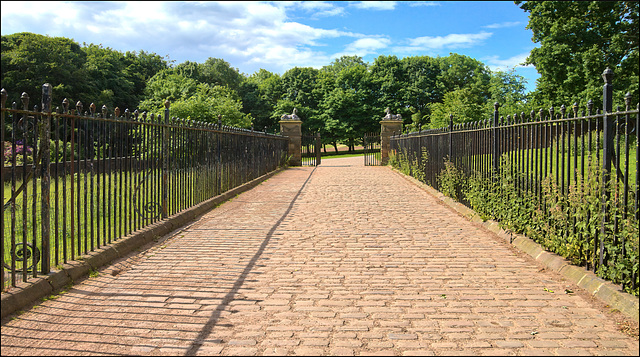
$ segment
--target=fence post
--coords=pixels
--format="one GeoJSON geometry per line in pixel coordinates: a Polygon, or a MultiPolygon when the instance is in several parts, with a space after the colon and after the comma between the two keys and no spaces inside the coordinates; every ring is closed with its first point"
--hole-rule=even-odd
{"type": "Polygon", "coordinates": [[[603,72],[602,77],[605,83],[603,87],[603,109],[604,113],[603,122],[603,144],[602,183],[603,190],[602,197],[602,215],[603,213],[601,232],[601,238],[599,244],[600,251],[599,256],[599,263],[601,267],[606,261],[604,254],[604,242],[606,235],[606,225],[609,220],[609,216],[608,202],[610,195],[608,184],[610,179],[611,167],[614,145],[614,138],[615,134],[614,129],[613,117],[608,114],[612,112],[612,100],[613,86],[612,84],[613,72],[609,67],[603,72]]]}
{"type": "Polygon", "coordinates": [[[216,164],[216,168],[217,172],[216,179],[217,180],[216,185],[217,193],[218,195],[222,193],[222,163],[221,146],[222,124],[221,119],[222,115],[218,114],[218,124],[217,126],[218,132],[216,135],[216,157],[217,155],[216,164]]]}
{"type": "MultiPolygon", "coordinates": [[[[40,154],[42,155],[40,176],[41,180],[41,239],[42,252],[41,267],[42,274],[48,274],[50,270],[50,125],[51,113],[52,87],[49,83],[45,83],[42,87],[42,113],[45,115],[40,115],[40,154]]],[[[33,266],[34,274],[37,269],[35,265],[33,266]]]]}
{"type": "MultiPolygon", "coordinates": [[[[498,129],[497,129],[499,121],[499,108],[500,106],[498,102],[494,102],[494,114],[492,126],[492,145],[493,143],[492,152],[493,157],[492,160],[493,175],[497,175],[499,167],[499,146],[498,129]]],[[[498,177],[494,176],[494,179],[498,177]]]]}
{"type": "Polygon", "coordinates": [[[169,111],[170,103],[167,99],[164,104],[165,106],[164,117],[163,134],[162,151],[163,155],[162,168],[162,218],[165,219],[168,217],[168,177],[169,155],[168,151],[169,149],[168,145],[169,139],[169,132],[168,128],[169,122],[169,111]]]}
{"type": "Polygon", "coordinates": [[[316,135],[315,145],[316,161],[316,166],[319,166],[321,163],[321,139],[320,132],[317,132],[316,135]]]}
{"type": "Polygon", "coordinates": [[[453,150],[452,141],[453,121],[453,116],[451,113],[449,116],[450,121],[449,122],[449,133],[448,137],[449,141],[448,154],[448,159],[451,163],[453,160],[453,150]]]}
{"type": "MultiPolygon", "coordinates": [[[[4,142],[5,132],[5,113],[3,110],[1,113],[1,123],[0,130],[1,146],[1,151],[3,167],[0,168],[0,182],[4,183],[4,161],[5,159],[4,154],[5,146],[4,142]]],[[[5,244],[4,221],[4,207],[2,213],[0,216],[0,229],[2,229],[2,234],[0,240],[0,256],[4,264],[5,250],[5,244]]],[[[4,109],[8,95],[5,89],[1,88],[1,104],[0,108],[4,109]]],[[[5,283],[5,275],[4,270],[0,275],[0,289],[4,289],[5,283]]],[[[0,192],[0,201],[4,204],[4,188],[0,192]]]]}

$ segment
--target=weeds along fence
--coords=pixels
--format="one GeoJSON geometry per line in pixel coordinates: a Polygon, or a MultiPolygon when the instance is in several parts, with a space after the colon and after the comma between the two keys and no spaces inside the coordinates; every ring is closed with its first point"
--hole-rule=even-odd
{"type": "Polygon", "coordinates": [[[625,109],[612,110],[612,94],[611,73],[609,69],[604,73],[603,110],[594,110],[592,100],[581,113],[576,103],[569,113],[563,104],[558,113],[553,107],[546,111],[501,116],[497,102],[492,120],[453,125],[452,116],[448,127],[393,136],[391,140],[391,164],[473,209],[486,219],[494,219],[511,231],[525,234],[550,250],[594,271],[600,276],[622,285],[626,291],[638,295],[638,117],[639,109],[631,107],[631,94],[625,97],[625,109]]]}
{"type": "Polygon", "coordinates": [[[15,286],[16,282],[50,272],[52,268],[99,248],[142,228],[274,170],[285,164],[288,145],[286,137],[224,126],[219,121],[215,124],[189,121],[169,117],[169,102],[161,115],[115,110],[110,114],[104,105],[99,113],[93,103],[85,113],[80,101],[72,111],[65,98],[61,108],[51,111],[51,86],[44,84],[41,111],[36,105],[30,111],[28,94],[22,93],[20,110],[15,102],[9,108],[5,108],[7,93],[2,88],[2,157],[4,165],[1,172],[3,212],[0,216],[2,229],[1,253],[3,260],[2,287],[15,286]]]}

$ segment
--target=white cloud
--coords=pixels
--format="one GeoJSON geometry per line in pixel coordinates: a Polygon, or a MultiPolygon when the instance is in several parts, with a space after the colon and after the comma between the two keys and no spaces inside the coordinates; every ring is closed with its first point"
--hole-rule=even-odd
{"type": "Polygon", "coordinates": [[[333,55],[334,58],[338,58],[344,55],[357,55],[363,57],[369,54],[376,54],[380,50],[388,47],[391,42],[388,38],[374,37],[364,37],[366,38],[361,38],[347,45],[343,51],[339,53],[333,55]]]}
{"type": "Polygon", "coordinates": [[[347,47],[349,48],[358,49],[370,49],[374,50],[381,49],[387,47],[391,40],[384,38],[363,38],[355,41],[347,47]]]}
{"type": "Polygon", "coordinates": [[[511,57],[506,59],[500,59],[499,56],[491,56],[482,58],[482,61],[486,63],[492,71],[506,71],[516,67],[525,68],[533,67],[533,65],[526,66],[522,65],[526,60],[530,53],[531,52],[526,52],[511,57]]]}
{"type": "Polygon", "coordinates": [[[312,15],[312,18],[325,17],[338,16],[342,16],[346,14],[345,9],[341,7],[334,7],[334,8],[321,11],[317,12],[312,15]]]}
{"type": "Polygon", "coordinates": [[[417,1],[415,2],[409,2],[409,6],[411,7],[428,6],[440,6],[442,5],[438,2],[432,1],[417,1]]]}
{"type": "Polygon", "coordinates": [[[482,27],[485,28],[489,28],[494,29],[501,28],[512,27],[517,26],[521,24],[521,22],[505,22],[501,23],[496,23],[484,26],[482,27]]]}
{"type": "Polygon", "coordinates": [[[408,40],[408,45],[395,47],[394,50],[405,53],[420,51],[428,51],[439,50],[444,48],[453,49],[451,48],[470,47],[479,44],[493,35],[487,31],[475,34],[451,34],[444,36],[428,36],[420,37],[408,40]]]}
{"type": "Polygon", "coordinates": [[[358,8],[362,9],[377,10],[394,10],[397,2],[395,1],[361,1],[359,2],[352,2],[351,5],[358,8]]]}
{"type": "Polygon", "coordinates": [[[43,2],[35,4],[2,1],[2,35],[25,31],[54,36],[62,36],[73,39],[79,43],[98,43],[122,51],[142,49],[164,55],[169,52],[173,58],[179,57],[178,63],[187,60],[202,62],[209,57],[223,58],[235,67],[242,67],[250,63],[260,63],[261,67],[277,71],[283,71],[295,65],[320,67],[330,62],[328,55],[313,48],[317,46],[325,46],[324,40],[340,37],[357,38],[363,35],[332,29],[318,28],[290,20],[286,14],[292,7],[303,8],[320,16],[339,15],[344,8],[328,2],[271,3],[261,2],[106,2],[43,2]],[[39,11],[25,11],[25,8],[37,8],[39,11]],[[25,23],[30,23],[31,27],[20,27],[25,23]],[[34,23],[41,24],[33,28],[34,23]]]}

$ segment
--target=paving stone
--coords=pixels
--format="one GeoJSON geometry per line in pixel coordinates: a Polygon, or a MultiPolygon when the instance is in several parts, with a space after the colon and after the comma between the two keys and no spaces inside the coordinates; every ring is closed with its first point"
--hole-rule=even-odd
{"type": "Polygon", "coordinates": [[[543,269],[530,257],[515,253],[511,245],[442,204],[438,199],[387,167],[363,167],[362,157],[326,160],[318,168],[292,167],[201,216],[193,223],[163,238],[161,245],[147,247],[105,270],[126,267],[118,275],[104,274],[80,283],[68,292],[2,324],[2,355],[28,354],[45,345],[47,354],[162,354],[249,355],[638,355],[637,341],[621,332],[607,314],[579,294],[561,294],[567,284],[555,273],[543,269]]]}

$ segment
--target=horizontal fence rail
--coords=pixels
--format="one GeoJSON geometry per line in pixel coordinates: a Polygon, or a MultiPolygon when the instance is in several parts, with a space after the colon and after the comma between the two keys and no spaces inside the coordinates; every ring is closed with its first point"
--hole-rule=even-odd
{"type": "Polygon", "coordinates": [[[569,114],[563,105],[558,114],[553,107],[550,111],[501,117],[496,103],[493,120],[454,125],[451,116],[449,127],[392,136],[391,149],[398,166],[404,171],[476,210],[481,202],[488,203],[492,194],[496,197],[511,197],[509,202],[521,202],[499,211],[494,206],[486,216],[516,227],[515,231],[539,234],[536,240],[547,248],[595,271],[600,275],[637,291],[638,285],[638,146],[639,110],[630,108],[630,94],[626,98],[626,109],[611,110],[610,98],[604,97],[604,111],[594,110],[592,101],[579,115],[577,104],[569,114]],[[520,212],[527,217],[522,223],[518,221],[520,212]]]}
{"type": "Polygon", "coordinates": [[[41,274],[48,274],[51,269],[117,240],[133,232],[252,180],[284,165],[288,148],[288,137],[229,127],[224,125],[189,121],[170,117],[168,102],[163,116],[115,109],[111,114],[104,105],[99,113],[93,103],[85,113],[80,102],[70,111],[68,102],[63,102],[62,109],[51,110],[49,89],[44,85],[42,109],[29,109],[29,97],[23,93],[21,110],[14,102],[10,108],[5,108],[6,92],[2,89],[2,151],[4,167],[1,172],[3,212],[1,216],[3,272],[2,288],[41,274]]]}

